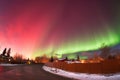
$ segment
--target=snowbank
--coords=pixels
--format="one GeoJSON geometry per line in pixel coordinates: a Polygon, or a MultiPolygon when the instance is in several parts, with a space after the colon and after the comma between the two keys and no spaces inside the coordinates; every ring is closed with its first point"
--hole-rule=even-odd
{"type": "Polygon", "coordinates": [[[80,80],[120,80],[120,73],[115,74],[111,74],[107,75],[109,74],[104,75],[100,74],[91,74],[79,73],[75,73],[66,71],[59,69],[49,67],[45,66],[43,66],[43,68],[44,70],[54,74],[60,75],[61,76],[70,78],[80,80]]]}
{"type": "Polygon", "coordinates": [[[0,66],[15,66],[19,64],[2,64],[4,63],[0,64],[0,66]]]}

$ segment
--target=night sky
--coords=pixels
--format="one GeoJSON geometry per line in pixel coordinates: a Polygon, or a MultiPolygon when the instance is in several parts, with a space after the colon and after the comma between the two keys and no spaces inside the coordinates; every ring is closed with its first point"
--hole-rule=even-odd
{"type": "Polygon", "coordinates": [[[118,0],[0,0],[0,51],[2,51],[5,47],[10,48],[8,47],[12,48],[12,53],[10,54],[15,55],[13,54],[18,53],[24,55],[24,57],[28,58],[33,58],[36,56],[40,56],[44,54],[50,55],[57,54],[61,57],[61,54],[73,53],[82,51],[95,50],[99,48],[100,48],[103,43],[109,46],[113,46],[120,43],[120,1],[118,0]]]}

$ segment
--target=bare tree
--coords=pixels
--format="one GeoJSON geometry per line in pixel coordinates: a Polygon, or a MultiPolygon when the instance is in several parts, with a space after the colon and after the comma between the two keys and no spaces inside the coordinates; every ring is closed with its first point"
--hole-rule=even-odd
{"type": "Polygon", "coordinates": [[[14,60],[19,63],[21,63],[23,59],[23,56],[20,54],[16,53],[14,56],[14,60]]]}
{"type": "Polygon", "coordinates": [[[100,48],[101,52],[100,56],[103,58],[108,58],[109,54],[110,56],[110,52],[111,48],[108,46],[104,45],[100,48]]]}

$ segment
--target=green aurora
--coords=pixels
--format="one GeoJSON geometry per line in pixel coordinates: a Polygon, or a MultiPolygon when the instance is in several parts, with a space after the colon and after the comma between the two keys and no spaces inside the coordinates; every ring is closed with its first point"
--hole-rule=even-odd
{"type": "MultiPolygon", "coordinates": [[[[54,25],[56,26],[52,28],[52,33],[49,33],[48,39],[47,37],[48,43],[47,41],[45,47],[39,47],[32,56],[34,57],[39,56],[43,56],[41,55],[45,54],[48,56],[56,55],[57,56],[60,58],[62,55],[63,54],[71,54],[79,52],[95,50],[98,50],[103,44],[107,46],[114,46],[120,43],[120,22],[119,24],[120,18],[120,7],[118,2],[116,1],[104,2],[104,5],[102,2],[96,1],[97,2],[98,2],[97,7],[95,3],[89,2],[90,5],[86,4],[84,1],[80,3],[81,5],[80,5],[75,2],[76,3],[68,3],[66,10],[63,12],[70,15],[66,15],[67,18],[63,18],[66,16],[61,16],[62,18],[59,25],[57,22],[58,21],[54,22],[58,24],[58,25],[54,25]],[[68,8],[71,11],[67,12],[68,8]],[[74,5],[71,7],[69,6],[74,5]],[[85,4],[83,5],[81,4],[85,4]],[[62,34],[62,38],[61,36],[62,34]],[[49,41],[50,39],[50,43],[49,41]],[[76,6],[77,5],[77,8],[76,6]],[[88,7],[85,7],[86,6],[88,7]],[[51,38],[52,37],[54,38],[51,38]]],[[[73,57],[75,56],[77,55],[73,55],[73,57]]]]}
{"type": "Polygon", "coordinates": [[[107,46],[113,46],[120,43],[120,38],[118,33],[117,35],[114,31],[110,30],[106,30],[106,34],[105,32],[100,34],[100,33],[98,34],[90,35],[90,39],[89,37],[85,39],[82,39],[78,37],[79,38],[69,40],[66,42],[60,44],[62,45],[57,45],[57,47],[53,45],[51,45],[48,47],[44,49],[36,51],[37,55],[39,53],[41,53],[41,57],[43,54],[47,54],[48,56],[55,55],[53,56],[58,55],[56,56],[61,57],[63,53],[64,54],[73,53],[84,51],[97,50],[103,45],[103,44],[107,46]]]}

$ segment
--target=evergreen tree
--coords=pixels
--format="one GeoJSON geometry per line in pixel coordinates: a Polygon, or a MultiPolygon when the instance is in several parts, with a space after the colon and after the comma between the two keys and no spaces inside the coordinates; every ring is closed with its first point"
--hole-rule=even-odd
{"type": "Polygon", "coordinates": [[[68,57],[66,55],[65,60],[66,61],[68,61],[68,57]]]}
{"type": "Polygon", "coordinates": [[[7,53],[7,57],[10,57],[11,49],[10,47],[7,53]]]}
{"type": "Polygon", "coordinates": [[[2,53],[3,56],[5,56],[7,48],[5,48],[2,53]]]}
{"type": "Polygon", "coordinates": [[[55,61],[54,60],[53,56],[51,56],[50,61],[51,62],[55,61]]]}
{"type": "Polygon", "coordinates": [[[79,55],[77,55],[77,61],[81,60],[80,59],[79,55]]]}

